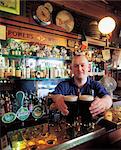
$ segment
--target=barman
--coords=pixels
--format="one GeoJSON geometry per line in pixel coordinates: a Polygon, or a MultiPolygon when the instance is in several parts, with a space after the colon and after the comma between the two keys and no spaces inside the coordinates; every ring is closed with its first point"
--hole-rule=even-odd
{"type": "Polygon", "coordinates": [[[64,96],[67,95],[78,95],[76,96],[83,95],[88,95],[93,94],[94,98],[94,100],[89,108],[90,112],[91,113],[93,117],[105,111],[111,107],[112,105],[112,99],[110,95],[106,90],[99,82],[94,80],[88,76],[89,72],[89,63],[87,57],[84,55],[77,55],[73,56],[71,64],[71,72],[73,75],[73,77],[65,81],[60,82],[56,87],[52,94],[53,94],[52,99],[54,102],[56,106],[62,113],[62,114],[67,115],[69,114],[68,108],[64,101],[64,96]],[[90,93],[90,91],[93,91],[93,93],[90,93]]]}

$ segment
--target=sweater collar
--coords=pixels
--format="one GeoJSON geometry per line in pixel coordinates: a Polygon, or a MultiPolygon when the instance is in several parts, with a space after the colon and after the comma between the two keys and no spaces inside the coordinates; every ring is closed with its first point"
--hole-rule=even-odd
{"type": "MultiPolygon", "coordinates": [[[[87,82],[84,84],[89,84],[90,85],[91,84],[91,80],[88,76],[87,78],[87,82]]],[[[74,78],[75,77],[71,78],[71,83],[77,86],[75,83],[74,78]]]]}

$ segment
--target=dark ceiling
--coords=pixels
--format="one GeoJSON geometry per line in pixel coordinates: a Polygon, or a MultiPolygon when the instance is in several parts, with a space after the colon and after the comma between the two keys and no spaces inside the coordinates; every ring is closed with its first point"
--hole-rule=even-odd
{"type": "Polygon", "coordinates": [[[111,1],[113,0],[106,0],[107,4],[108,5],[109,5],[116,10],[117,10],[121,11],[121,0],[116,1],[116,0],[111,1]]]}
{"type": "Polygon", "coordinates": [[[83,13],[84,14],[88,16],[91,16],[96,17],[101,19],[105,15],[112,15],[112,17],[115,16],[121,18],[121,0],[74,0],[76,1],[72,0],[48,0],[50,1],[71,9],[77,12],[83,13]]]}
{"type": "Polygon", "coordinates": [[[118,16],[121,17],[121,0],[102,0],[103,3],[105,3],[106,7],[110,7],[111,8],[113,13],[118,16]]]}

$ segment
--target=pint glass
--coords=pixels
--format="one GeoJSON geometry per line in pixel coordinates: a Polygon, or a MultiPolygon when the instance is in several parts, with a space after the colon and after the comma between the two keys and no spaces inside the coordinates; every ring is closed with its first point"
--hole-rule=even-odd
{"type": "Polygon", "coordinates": [[[68,108],[69,113],[66,117],[66,121],[71,124],[73,124],[77,116],[78,109],[77,104],[77,98],[79,97],[72,95],[68,95],[63,97],[65,98],[64,99],[66,104],[68,108]]]}
{"type": "Polygon", "coordinates": [[[88,126],[89,126],[90,123],[92,123],[92,116],[90,112],[89,107],[90,107],[92,102],[94,99],[95,98],[91,95],[80,95],[78,101],[78,112],[81,117],[82,124],[88,126]]]}

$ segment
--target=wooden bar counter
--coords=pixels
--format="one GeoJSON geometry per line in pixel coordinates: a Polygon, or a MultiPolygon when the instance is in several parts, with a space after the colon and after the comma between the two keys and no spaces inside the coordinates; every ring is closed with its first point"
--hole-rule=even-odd
{"type": "Polygon", "coordinates": [[[24,125],[22,128],[13,130],[11,126],[8,127],[10,128],[7,134],[9,141],[10,139],[11,147],[14,145],[15,147],[15,142],[17,143],[22,141],[22,140],[26,142],[27,143],[25,147],[26,150],[35,148],[37,150],[41,149],[42,150],[46,149],[49,150],[65,150],[70,149],[74,150],[87,149],[103,149],[101,148],[108,149],[115,149],[117,150],[121,148],[121,124],[117,126],[117,125],[109,121],[105,121],[103,118],[99,123],[94,125],[94,128],[91,128],[87,130],[82,130],[81,126],[77,133],[77,128],[72,127],[68,126],[63,122],[57,123],[49,123],[48,125],[48,122],[38,121],[34,124],[33,120],[30,121],[30,125],[25,121],[24,125]],[[31,142],[35,143],[33,145],[29,145],[29,149],[27,144],[33,143],[31,142]],[[27,126],[27,127],[24,126],[28,125],[27,126]],[[18,136],[17,138],[15,137],[18,136]]]}

